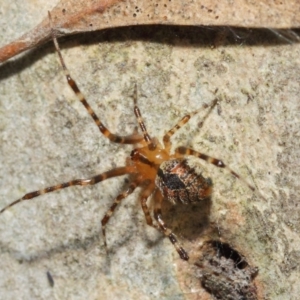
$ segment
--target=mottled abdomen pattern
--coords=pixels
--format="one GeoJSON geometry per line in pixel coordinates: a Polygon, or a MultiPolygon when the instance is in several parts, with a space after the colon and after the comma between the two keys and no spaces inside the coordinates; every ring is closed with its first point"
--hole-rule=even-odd
{"type": "Polygon", "coordinates": [[[175,204],[179,202],[186,204],[197,202],[209,197],[211,195],[212,187],[212,182],[210,178],[205,178],[188,165],[186,159],[174,159],[167,161],[163,162],[159,167],[155,182],[157,187],[158,187],[165,198],[172,203],[175,204]]]}

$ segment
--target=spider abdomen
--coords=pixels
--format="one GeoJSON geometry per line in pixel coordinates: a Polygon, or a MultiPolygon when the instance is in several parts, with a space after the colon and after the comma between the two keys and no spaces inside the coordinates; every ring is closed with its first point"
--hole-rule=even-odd
{"type": "Polygon", "coordinates": [[[160,190],[162,194],[166,199],[174,204],[180,202],[186,204],[197,202],[209,197],[211,193],[212,189],[212,182],[210,178],[205,178],[188,165],[186,159],[173,159],[164,162],[161,164],[158,170],[155,183],[160,190]]]}

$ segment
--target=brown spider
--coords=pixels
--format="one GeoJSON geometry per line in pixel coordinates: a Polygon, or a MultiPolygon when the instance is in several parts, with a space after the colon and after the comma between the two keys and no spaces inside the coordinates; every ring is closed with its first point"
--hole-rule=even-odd
{"type": "MultiPolygon", "coordinates": [[[[95,122],[101,133],[112,142],[123,144],[133,144],[137,146],[131,153],[126,162],[125,166],[115,168],[111,170],[87,179],[78,179],[63,183],[25,194],[23,197],[13,202],[2,209],[0,213],[22,201],[32,199],[41,195],[76,185],[84,186],[96,184],[109,178],[130,174],[131,180],[127,190],[117,196],[110,208],[101,220],[105,246],[106,246],[106,236],[105,231],[106,225],[120,202],[134,191],[137,187],[141,187],[142,191],[140,200],[147,224],[163,232],[170,240],[183,260],[189,260],[188,254],[178,242],[174,234],[166,225],[162,217],[161,208],[162,201],[166,199],[173,203],[181,202],[187,204],[197,202],[209,197],[212,191],[212,183],[210,178],[205,178],[190,167],[188,165],[185,157],[189,155],[197,157],[220,168],[226,168],[231,174],[245,182],[251,190],[255,189],[247,183],[236,173],[227,166],[220,160],[188,148],[182,146],[175,149],[175,153],[171,154],[171,143],[170,139],[174,133],[189,121],[191,117],[198,112],[195,112],[185,116],[171,129],[163,136],[163,146],[158,142],[156,138],[151,138],[142,119],[140,111],[137,105],[137,89],[135,84],[134,101],[134,112],[143,135],[135,134],[127,136],[121,136],[111,133],[100,120],[88,103],[79,89],[76,83],[72,78],[65,64],[56,38],[52,29],[52,38],[62,66],[69,85],[95,122]],[[154,218],[157,222],[153,224],[153,221],[147,204],[147,200],[151,195],[154,200],[154,218]]],[[[217,102],[214,100],[211,110],[217,102]]]]}

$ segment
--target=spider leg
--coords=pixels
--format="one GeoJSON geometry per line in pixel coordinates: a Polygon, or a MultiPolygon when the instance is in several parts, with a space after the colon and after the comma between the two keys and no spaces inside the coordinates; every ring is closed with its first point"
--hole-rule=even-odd
{"type": "Polygon", "coordinates": [[[254,192],[256,189],[251,185],[242,177],[234,171],[221,160],[207,155],[189,148],[182,146],[175,149],[175,153],[181,157],[186,156],[184,155],[189,155],[197,157],[203,160],[220,168],[223,168],[228,170],[232,175],[240,180],[246,185],[248,186],[248,188],[254,192]]]}
{"type": "Polygon", "coordinates": [[[170,149],[171,147],[171,143],[170,139],[175,133],[178,130],[188,122],[193,115],[194,114],[190,114],[186,115],[172,128],[163,136],[163,140],[164,146],[166,149],[170,149]]]}
{"type": "Polygon", "coordinates": [[[68,83],[71,88],[74,92],[77,97],[84,106],[96,124],[102,134],[112,142],[116,143],[125,144],[135,144],[143,140],[142,136],[138,134],[134,134],[126,136],[119,136],[110,132],[104,125],[100,120],[94,111],[88,103],[84,96],[79,89],[76,83],[72,78],[68,69],[64,61],[57,39],[54,33],[50,12],[48,12],[51,29],[52,38],[57,52],[59,57],[60,62],[65,74],[68,83]]]}
{"type": "Polygon", "coordinates": [[[114,201],[110,208],[106,213],[102,219],[101,221],[102,227],[102,232],[104,239],[104,244],[106,249],[107,249],[106,234],[106,225],[113,214],[116,208],[124,198],[125,198],[129,195],[139,186],[142,181],[142,178],[139,177],[130,183],[130,184],[126,191],[125,191],[117,196],[114,201]]]}
{"type": "Polygon", "coordinates": [[[142,118],[140,110],[137,105],[137,86],[135,83],[134,88],[134,93],[133,97],[134,103],[134,112],[138,122],[143,134],[144,140],[147,143],[149,150],[154,150],[156,147],[156,145],[153,140],[148,133],[144,122],[142,118]]]}
{"type": "Polygon", "coordinates": [[[125,166],[127,167],[119,167],[95,176],[87,179],[78,179],[63,183],[43,189],[32,192],[26,194],[21,198],[11,203],[5,207],[1,210],[0,209],[0,214],[4,212],[4,211],[20,202],[27,200],[30,200],[41,195],[52,192],[60,190],[68,187],[77,185],[82,186],[93,185],[100,182],[112,177],[115,177],[123,175],[130,173],[134,173],[134,170],[129,166],[125,166]]]}
{"type": "MultiPolygon", "coordinates": [[[[170,149],[171,147],[171,143],[170,139],[175,133],[178,130],[186,124],[191,118],[192,117],[200,111],[201,110],[198,110],[186,115],[173,127],[164,135],[163,140],[164,146],[166,149],[170,149]]],[[[210,106],[209,110],[204,117],[204,121],[207,118],[210,113],[217,103],[217,100],[214,100],[210,106]]],[[[208,105],[203,105],[201,109],[205,109],[207,106],[208,105]]]]}
{"type": "Polygon", "coordinates": [[[185,260],[189,260],[189,257],[187,253],[179,243],[175,235],[166,225],[162,218],[161,207],[161,205],[163,198],[158,188],[155,192],[154,197],[156,204],[155,203],[154,213],[154,217],[158,224],[160,228],[163,232],[165,236],[169,238],[172,244],[173,244],[181,259],[185,260]]]}
{"type": "Polygon", "coordinates": [[[147,205],[147,200],[149,197],[153,192],[155,188],[155,184],[151,184],[151,183],[146,186],[141,195],[141,204],[145,217],[147,224],[148,225],[153,227],[157,229],[159,229],[153,222],[150,212],[149,208],[147,205]]]}

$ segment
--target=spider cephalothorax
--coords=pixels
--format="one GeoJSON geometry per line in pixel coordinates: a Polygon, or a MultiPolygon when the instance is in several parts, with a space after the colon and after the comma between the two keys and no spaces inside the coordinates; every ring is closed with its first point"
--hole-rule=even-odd
{"type": "MultiPolygon", "coordinates": [[[[0,211],[1,214],[8,208],[22,201],[31,199],[47,193],[60,190],[71,186],[78,185],[83,186],[95,184],[110,178],[130,174],[131,180],[127,190],[117,196],[111,206],[102,219],[102,229],[105,246],[106,244],[105,232],[106,225],[119,203],[130,194],[138,187],[142,187],[142,191],[140,200],[147,224],[161,230],[170,240],[175,247],[181,258],[185,260],[189,259],[188,254],[178,242],[172,231],[168,228],[163,219],[161,211],[162,200],[166,199],[173,203],[181,202],[187,204],[200,201],[210,196],[212,189],[212,183],[209,178],[205,178],[188,165],[186,161],[186,156],[194,156],[199,158],[218,167],[227,169],[236,177],[240,178],[240,176],[229,168],[220,160],[188,148],[182,146],[175,149],[175,151],[171,153],[171,143],[170,139],[177,130],[187,123],[196,112],[185,116],[171,129],[164,136],[162,145],[155,138],[151,138],[142,119],[140,111],[137,105],[137,89],[135,85],[134,102],[134,112],[143,135],[135,133],[128,136],[121,136],[111,133],[100,120],[88,103],[75,82],[72,78],[64,62],[57,40],[52,32],[53,40],[69,85],[88,112],[94,121],[101,133],[112,142],[122,144],[132,144],[136,146],[129,157],[125,166],[119,167],[87,179],[78,179],[63,183],[25,194],[23,197],[9,204],[0,211]],[[155,222],[153,222],[151,214],[147,205],[147,201],[151,195],[154,201],[154,216],[155,222]]],[[[254,190],[253,186],[248,185],[250,189],[254,190]]],[[[215,106],[216,100],[211,107],[211,109],[215,106]]]]}

